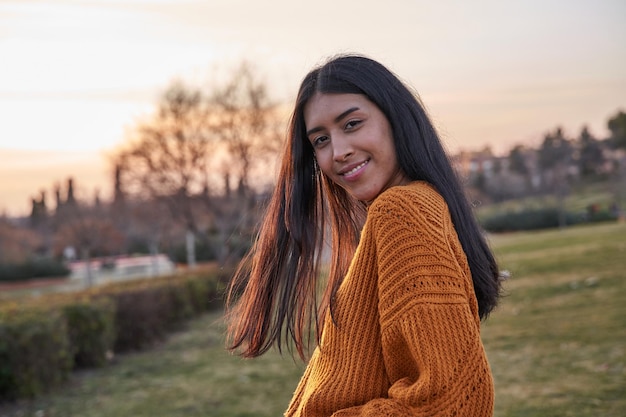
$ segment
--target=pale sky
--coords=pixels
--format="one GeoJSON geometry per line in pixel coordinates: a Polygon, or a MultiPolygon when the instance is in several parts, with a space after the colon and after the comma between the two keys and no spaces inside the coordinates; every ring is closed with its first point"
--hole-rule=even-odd
{"type": "Polygon", "coordinates": [[[577,136],[584,124],[598,137],[606,137],[606,120],[620,109],[626,110],[626,0],[478,0],[474,1],[430,0],[319,0],[306,2],[294,0],[95,0],[0,1],[0,212],[18,216],[29,212],[30,198],[47,189],[49,206],[53,206],[50,191],[55,184],[74,176],[81,196],[91,198],[97,186],[106,199],[112,183],[106,155],[125,141],[125,133],[153,110],[158,96],[175,79],[203,82],[246,59],[253,62],[270,85],[273,98],[290,104],[305,72],[328,56],[341,52],[359,52],[382,61],[417,90],[451,151],[478,149],[488,144],[498,153],[517,143],[538,144],[545,132],[561,125],[570,136],[577,136]]]}

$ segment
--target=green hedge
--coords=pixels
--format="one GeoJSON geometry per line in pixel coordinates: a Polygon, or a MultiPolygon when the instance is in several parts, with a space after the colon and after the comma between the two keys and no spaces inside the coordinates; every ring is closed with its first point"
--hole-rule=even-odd
{"type": "MultiPolygon", "coordinates": [[[[496,214],[482,219],[481,222],[483,228],[490,232],[505,232],[525,230],[531,230],[555,228],[560,227],[560,214],[558,208],[533,208],[496,214]]],[[[616,216],[607,211],[600,211],[593,213],[576,213],[568,212],[564,213],[564,226],[584,223],[610,221],[616,220],[616,216]]]]}
{"type": "MultiPolygon", "coordinates": [[[[558,209],[552,208],[543,208],[541,209],[528,209],[520,211],[503,213],[492,216],[483,220],[482,224],[485,229],[491,232],[502,232],[524,230],[530,230],[552,228],[559,227],[559,213],[558,209]]],[[[565,225],[574,223],[571,214],[565,214],[565,225]]]]}
{"type": "Polygon", "coordinates": [[[190,279],[185,282],[189,293],[189,299],[193,314],[197,314],[222,306],[222,300],[221,295],[224,289],[226,282],[225,277],[217,275],[217,279],[212,280],[194,279],[190,279]]]}
{"type": "Polygon", "coordinates": [[[111,354],[145,348],[162,339],[170,332],[182,328],[189,319],[221,304],[221,293],[231,271],[209,272],[201,271],[192,275],[174,276],[131,281],[70,294],[56,294],[17,302],[6,302],[0,305],[0,402],[20,398],[36,396],[61,383],[72,369],[105,365],[111,354]]]}
{"type": "Polygon", "coordinates": [[[72,366],[72,356],[66,320],[59,311],[33,310],[27,311],[20,311],[0,316],[0,400],[11,400],[19,398],[36,396],[65,380],[72,366]]]}
{"type": "Polygon", "coordinates": [[[56,260],[49,258],[41,258],[39,259],[31,259],[21,263],[4,263],[0,264],[0,281],[21,281],[35,278],[50,277],[64,277],[69,275],[70,271],[65,264],[56,260]]]}
{"type": "Polygon", "coordinates": [[[121,352],[142,349],[163,339],[169,332],[180,329],[189,318],[209,310],[217,305],[216,300],[221,300],[220,292],[223,279],[220,275],[216,275],[211,279],[203,279],[197,276],[174,280],[155,282],[148,286],[139,286],[122,291],[115,291],[113,295],[116,306],[116,331],[115,352],[121,352]]]}
{"type": "Polygon", "coordinates": [[[80,299],[63,306],[62,310],[68,325],[68,333],[73,355],[73,368],[99,367],[106,364],[108,356],[112,354],[115,337],[115,315],[116,307],[114,301],[106,296],[98,299],[80,299]]]}
{"type": "Polygon", "coordinates": [[[114,296],[117,309],[115,322],[116,326],[115,352],[121,352],[142,349],[164,338],[167,332],[168,324],[167,316],[171,313],[171,304],[164,289],[158,287],[119,293],[114,296]]]}

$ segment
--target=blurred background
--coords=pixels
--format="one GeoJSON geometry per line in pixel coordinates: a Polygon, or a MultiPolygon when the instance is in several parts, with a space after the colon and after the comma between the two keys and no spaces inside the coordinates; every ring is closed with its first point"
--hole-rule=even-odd
{"type": "MultiPolygon", "coordinates": [[[[606,122],[625,106],[626,86],[626,29],[623,24],[626,7],[620,0],[536,1],[394,1],[384,7],[373,1],[317,1],[313,3],[276,0],[263,3],[244,0],[176,1],[159,0],[9,1],[0,1],[0,115],[0,210],[11,216],[27,215],[31,209],[30,199],[73,176],[82,198],[92,199],[96,188],[104,200],[113,196],[113,169],[107,156],[125,144],[142,120],[153,115],[165,90],[176,81],[187,83],[210,96],[243,61],[249,63],[257,80],[263,83],[271,103],[289,108],[303,74],[326,57],[341,52],[358,52],[372,56],[390,67],[417,90],[438,126],[451,152],[480,150],[488,145],[496,155],[506,155],[514,145],[539,146],[546,132],[561,126],[567,139],[579,138],[584,125],[595,139],[606,139],[610,134],[606,122]]],[[[48,205],[54,207],[52,194],[48,205]]]]}
{"type": "MultiPolygon", "coordinates": [[[[417,91],[440,133],[485,229],[491,233],[554,229],[593,224],[623,224],[626,193],[626,3],[621,0],[433,1],[411,0],[370,1],[216,0],[0,0],[0,300],[15,300],[27,295],[85,290],[151,277],[201,273],[212,277],[214,297],[224,285],[232,268],[249,248],[272,185],[290,111],[300,80],[310,69],[336,53],[361,53],[381,61],[417,91]]],[[[597,234],[619,258],[623,259],[623,239],[597,234]]],[[[623,351],[617,353],[605,346],[621,365],[613,381],[624,381],[623,351]]],[[[600,276],[571,279],[595,289],[600,276]]],[[[109,338],[103,353],[117,352],[109,338]]],[[[609,275],[624,269],[614,264],[609,275]]]]}

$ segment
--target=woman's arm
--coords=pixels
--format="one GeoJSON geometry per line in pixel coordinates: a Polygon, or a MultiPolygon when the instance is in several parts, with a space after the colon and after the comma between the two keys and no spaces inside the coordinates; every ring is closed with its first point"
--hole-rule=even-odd
{"type": "Polygon", "coordinates": [[[390,385],[386,398],[375,399],[364,405],[338,411],[333,416],[491,416],[493,412],[493,381],[480,336],[477,307],[467,263],[453,228],[444,202],[434,190],[426,186],[417,192],[413,190],[390,190],[373,203],[369,215],[376,216],[374,225],[379,279],[379,307],[382,343],[385,366],[390,385]]]}

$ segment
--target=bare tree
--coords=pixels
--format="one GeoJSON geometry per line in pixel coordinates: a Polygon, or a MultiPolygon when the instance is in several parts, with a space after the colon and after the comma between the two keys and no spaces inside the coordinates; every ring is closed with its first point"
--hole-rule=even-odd
{"type": "Polygon", "coordinates": [[[204,94],[198,89],[188,87],[179,82],[169,88],[161,100],[158,112],[135,129],[135,140],[112,158],[114,165],[119,167],[120,182],[124,184],[125,192],[167,204],[172,217],[178,219],[185,225],[186,233],[187,261],[190,267],[195,265],[195,239],[209,229],[217,231],[221,245],[219,260],[223,262],[229,255],[229,240],[236,229],[252,217],[250,210],[255,200],[255,194],[252,190],[254,173],[278,147],[278,119],[275,114],[275,106],[271,104],[264,84],[256,79],[250,66],[243,64],[222,87],[214,87],[211,94],[204,94]],[[221,196],[214,188],[221,176],[226,186],[221,196]],[[230,179],[238,180],[237,193],[230,193],[230,179]]]}
{"type": "Polygon", "coordinates": [[[217,89],[211,100],[219,115],[217,129],[221,142],[226,148],[227,153],[228,169],[222,172],[230,177],[238,180],[238,191],[243,192],[250,189],[251,175],[254,169],[266,162],[270,157],[275,156],[281,143],[280,125],[276,112],[276,105],[270,102],[265,83],[256,78],[252,67],[247,63],[243,63],[234,73],[231,79],[221,88],[217,89]]]}
{"type": "Polygon", "coordinates": [[[254,184],[252,179],[255,173],[259,173],[261,178],[268,178],[272,174],[270,161],[275,157],[281,144],[281,125],[277,112],[277,106],[270,101],[265,84],[256,77],[253,68],[247,63],[243,63],[233,74],[232,78],[222,87],[217,89],[212,97],[211,102],[219,116],[217,128],[220,144],[225,148],[226,154],[220,170],[224,180],[225,194],[220,205],[213,206],[213,212],[219,220],[215,224],[219,239],[222,243],[218,256],[220,263],[226,262],[232,250],[238,246],[232,242],[237,230],[251,231],[254,227],[256,218],[254,186],[261,186],[267,184],[254,184]],[[230,193],[233,179],[237,182],[236,193],[230,193]]]}
{"type": "Polygon", "coordinates": [[[150,119],[139,126],[135,132],[135,140],[125,149],[114,156],[114,162],[119,168],[123,183],[127,184],[128,191],[144,197],[165,202],[172,216],[182,221],[186,230],[187,263],[191,267],[195,266],[195,236],[199,229],[198,213],[194,206],[194,196],[209,187],[209,169],[216,136],[212,125],[213,121],[200,91],[189,88],[178,81],[169,88],[162,97],[157,113],[150,119]]]}

